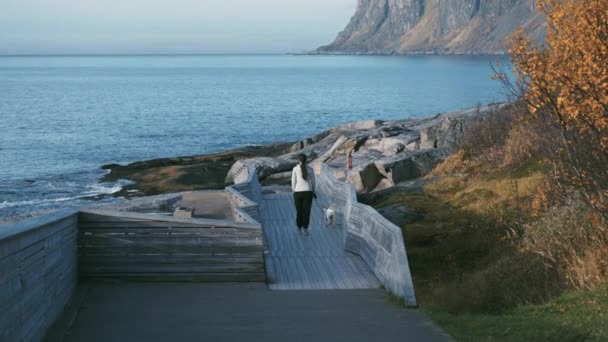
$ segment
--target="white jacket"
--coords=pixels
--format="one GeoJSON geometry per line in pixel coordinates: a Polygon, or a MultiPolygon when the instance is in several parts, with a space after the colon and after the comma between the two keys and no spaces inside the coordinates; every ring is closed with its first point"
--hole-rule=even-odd
{"type": "Polygon", "coordinates": [[[314,171],[309,167],[307,167],[308,174],[307,175],[307,181],[302,176],[302,172],[300,163],[293,168],[292,175],[292,188],[293,192],[315,191],[315,180],[314,171]]]}

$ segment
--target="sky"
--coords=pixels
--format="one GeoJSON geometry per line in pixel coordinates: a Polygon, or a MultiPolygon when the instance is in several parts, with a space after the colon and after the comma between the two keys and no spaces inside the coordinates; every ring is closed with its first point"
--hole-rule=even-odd
{"type": "Polygon", "coordinates": [[[134,54],[159,53],[283,53],[308,51],[331,42],[340,30],[344,28],[356,9],[356,0],[0,0],[0,55],[29,54],[110,54],[117,53],[134,54]]]}

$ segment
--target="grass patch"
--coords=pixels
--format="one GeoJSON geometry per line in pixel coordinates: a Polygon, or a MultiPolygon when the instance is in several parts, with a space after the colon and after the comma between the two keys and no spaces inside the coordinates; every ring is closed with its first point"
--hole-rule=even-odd
{"type": "Polygon", "coordinates": [[[608,341],[608,287],[591,292],[573,292],[565,294],[543,305],[526,305],[502,314],[449,314],[442,308],[428,308],[424,311],[458,341],[608,341]]]}
{"type": "MultiPolygon", "coordinates": [[[[458,341],[608,341],[608,287],[594,291],[570,292],[564,294],[564,290],[572,287],[567,284],[568,273],[550,264],[529,241],[534,240],[539,248],[547,246],[550,237],[564,233],[563,226],[582,225],[583,215],[577,206],[569,205],[537,214],[534,202],[546,180],[540,163],[529,163],[512,172],[501,171],[441,174],[433,174],[434,178],[419,192],[395,193],[369,204],[377,208],[399,204],[407,206],[408,223],[403,228],[405,241],[418,303],[424,311],[458,341]],[[518,211],[524,219],[522,231],[516,220],[518,211]],[[517,180],[518,197],[515,196],[514,176],[517,180]]],[[[588,254],[591,245],[584,240],[579,249],[584,252],[579,259],[587,266],[591,259],[582,257],[588,254]]],[[[598,266],[604,260],[598,256],[598,266]]]]}

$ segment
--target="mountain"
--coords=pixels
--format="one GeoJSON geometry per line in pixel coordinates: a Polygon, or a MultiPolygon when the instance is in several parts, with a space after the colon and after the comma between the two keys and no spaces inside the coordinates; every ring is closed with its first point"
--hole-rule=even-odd
{"type": "Polygon", "coordinates": [[[506,39],[519,27],[523,27],[526,33],[538,41],[542,41],[545,33],[545,23],[542,15],[535,8],[535,0],[359,0],[356,12],[346,27],[330,45],[320,47],[313,53],[326,54],[407,54],[426,53],[449,54],[497,54],[504,53],[506,46],[506,39]]]}

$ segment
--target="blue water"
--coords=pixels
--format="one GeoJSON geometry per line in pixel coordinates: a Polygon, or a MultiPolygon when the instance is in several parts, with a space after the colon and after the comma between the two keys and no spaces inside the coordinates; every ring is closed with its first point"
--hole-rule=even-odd
{"type": "Polygon", "coordinates": [[[32,210],[87,204],[83,196],[116,192],[124,183],[99,185],[98,180],[104,173],[98,167],[108,163],[126,163],[145,159],[209,153],[244,145],[297,140],[338,124],[371,119],[395,119],[454,110],[504,100],[501,84],[490,79],[492,72],[490,65],[500,57],[430,56],[398,57],[350,56],[303,56],[257,55],[253,56],[103,56],[57,57],[0,57],[0,216],[14,215],[32,210]]]}

